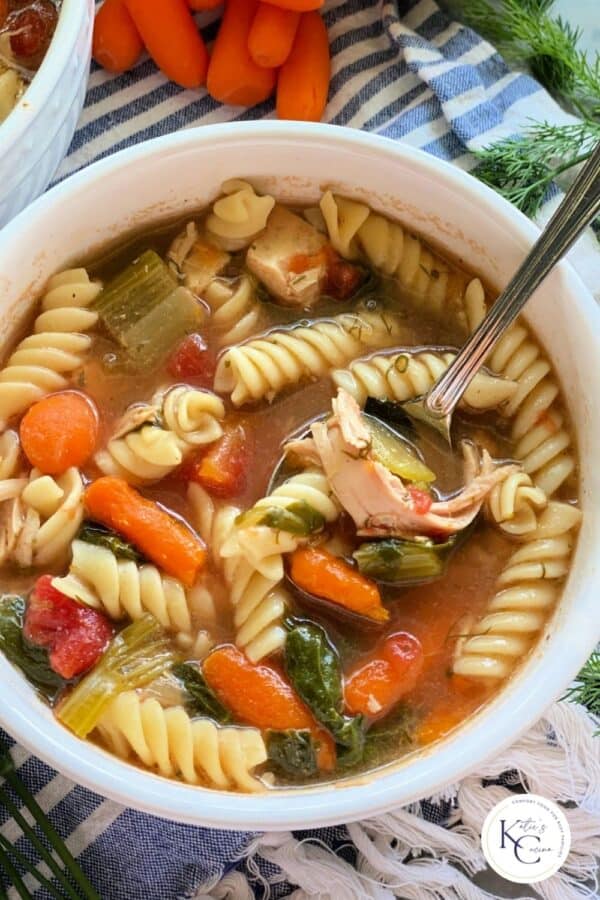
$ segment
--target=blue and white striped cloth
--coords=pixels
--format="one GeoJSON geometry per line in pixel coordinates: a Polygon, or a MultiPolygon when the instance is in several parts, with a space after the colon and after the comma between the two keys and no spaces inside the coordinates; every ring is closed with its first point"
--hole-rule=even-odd
{"type": "MultiPolygon", "coordinates": [[[[378,0],[329,0],[324,14],[329,29],[333,74],[326,118],[331,123],[365,129],[405,142],[466,167],[473,163],[468,151],[519,131],[530,117],[555,121],[570,120],[529,75],[511,72],[496,51],[471,30],[449,19],[432,0],[385,2],[378,0]]],[[[192,896],[197,886],[232,869],[251,836],[178,825],[130,810],[76,786],[19,747],[12,748],[20,774],[84,868],[104,900],[168,900],[192,896]]],[[[220,106],[202,91],[185,91],[168,82],[146,58],[129,74],[115,78],[93,66],[86,103],[70,152],[57,174],[58,180],[124,147],[182,128],[217,122],[244,120],[275,115],[271,101],[249,110],[220,106]]],[[[30,852],[17,824],[5,816],[0,825],[2,834],[26,854],[30,852]]],[[[346,829],[325,829],[311,835],[336,848],[348,840],[346,829]]],[[[215,38],[217,13],[205,16],[207,41],[215,38]]],[[[439,822],[445,814],[440,807],[430,807],[430,818],[439,822]]],[[[276,896],[286,896],[290,888],[279,885],[276,896]]]]}

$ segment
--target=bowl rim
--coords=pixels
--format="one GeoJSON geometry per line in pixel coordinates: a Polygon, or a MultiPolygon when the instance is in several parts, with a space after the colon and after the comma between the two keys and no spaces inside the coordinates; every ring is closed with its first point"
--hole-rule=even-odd
{"type": "Polygon", "coordinates": [[[0,157],[7,148],[13,146],[31,125],[33,120],[40,112],[52,93],[71,57],[72,50],[78,38],[82,16],[86,15],[88,0],[63,0],[54,34],[40,66],[22,96],[6,118],[0,125],[0,157]]]}
{"type": "MultiPolygon", "coordinates": [[[[264,794],[244,794],[207,789],[170,780],[136,767],[86,741],[84,752],[82,742],[61,728],[48,736],[45,717],[35,708],[22,709],[8,691],[0,694],[0,721],[15,739],[72,780],[114,800],[158,816],[190,824],[241,830],[284,830],[338,824],[376,815],[433,793],[462,778],[494,754],[498,754],[534,724],[575,675],[597,640],[593,629],[578,629],[575,615],[560,625],[565,632],[560,666],[547,667],[544,679],[529,679],[527,697],[522,690],[516,699],[504,690],[457,731],[461,739],[446,739],[415,754],[407,781],[407,766],[386,767],[347,783],[343,781],[300,789],[284,789],[264,794]],[[519,725],[499,736],[491,723],[495,712],[509,712],[506,700],[511,699],[510,719],[519,725]]],[[[215,146],[234,137],[237,144],[260,141],[327,144],[329,149],[359,148],[433,175],[474,198],[503,224],[509,224],[515,238],[524,245],[532,245],[540,230],[500,196],[461,169],[410,146],[380,136],[331,125],[263,121],[216,124],[167,135],[121,151],[94,164],[58,184],[7,225],[0,236],[0,256],[9,242],[23,240],[33,219],[43,221],[55,207],[67,205],[71,196],[79,194],[88,183],[101,181],[106,191],[111,175],[150,158],[206,145],[215,146]]],[[[565,278],[565,288],[592,331],[600,336],[600,313],[593,298],[569,264],[563,261],[559,266],[565,278]]]]}

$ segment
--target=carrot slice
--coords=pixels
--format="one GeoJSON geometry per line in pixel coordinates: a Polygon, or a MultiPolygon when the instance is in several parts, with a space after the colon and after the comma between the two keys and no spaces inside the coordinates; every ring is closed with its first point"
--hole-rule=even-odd
{"type": "Polygon", "coordinates": [[[317,10],[323,6],[324,0],[263,0],[271,5],[282,8],[302,12],[317,10]]]}
{"type": "Polygon", "coordinates": [[[187,0],[189,7],[194,11],[200,11],[209,10],[215,8],[219,6],[223,3],[223,0],[187,0]]]}
{"type": "Polygon", "coordinates": [[[228,0],[213,50],[208,70],[207,83],[208,92],[215,100],[233,105],[252,106],[265,100],[271,95],[275,87],[276,74],[274,70],[258,66],[251,57],[248,48],[248,38],[258,5],[258,0],[228,0]]]}
{"type": "Polygon", "coordinates": [[[346,562],[320,547],[304,547],[296,550],[291,556],[290,574],[293,581],[302,589],[318,597],[324,598],[349,610],[355,612],[379,622],[386,622],[389,617],[389,611],[382,605],[380,593],[375,583],[358,572],[346,562]]]}
{"type": "Polygon", "coordinates": [[[372,718],[386,715],[403,695],[409,692],[415,687],[423,666],[423,651],[419,640],[408,632],[398,632],[387,637],[366,660],[361,660],[360,664],[348,675],[345,681],[344,692],[346,707],[353,714],[361,713],[372,718]]]}
{"type": "Polygon", "coordinates": [[[239,721],[263,730],[268,729],[284,730],[288,729],[309,730],[319,743],[318,763],[321,770],[331,770],[335,764],[335,746],[332,738],[319,724],[284,676],[274,668],[263,664],[254,664],[234,645],[222,645],[215,650],[204,660],[202,668],[204,676],[221,701],[239,721]]]}
{"type": "Polygon", "coordinates": [[[208,54],[186,0],[125,0],[126,6],[149,53],[157,65],[169,79],[187,88],[199,87],[205,82],[208,63],[208,54]]]}
{"type": "Polygon", "coordinates": [[[133,67],[139,58],[143,50],[143,42],[132,19],[127,10],[124,0],[106,0],[96,15],[94,24],[92,53],[94,60],[105,69],[114,73],[119,73],[127,71],[133,67]]]}
{"type": "Polygon", "coordinates": [[[273,68],[281,66],[290,54],[300,19],[300,13],[295,11],[281,8],[264,2],[260,2],[249,33],[248,42],[248,48],[251,56],[255,63],[262,67],[273,68]]]}
{"type": "Polygon", "coordinates": [[[307,121],[318,121],[322,118],[327,102],[330,77],[330,61],[328,37],[326,26],[318,12],[307,12],[302,15],[291,52],[279,71],[276,104],[278,118],[307,121]]]}
{"type": "Polygon", "coordinates": [[[90,398],[78,391],[66,391],[47,396],[30,407],[20,424],[20,437],[23,450],[30,463],[46,474],[55,475],[63,473],[71,466],[81,467],[89,458],[95,449],[98,437],[99,421],[97,409],[90,398]]]}
{"type": "Polygon", "coordinates": [[[85,503],[90,517],[119,533],[136,545],[145,556],[169,574],[179,579],[188,587],[192,586],[205,563],[206,552],[203,544],[195,534],[155,502],[143,497],[124,480],[109,475],[95,480],[86,490],[85,503]]]}

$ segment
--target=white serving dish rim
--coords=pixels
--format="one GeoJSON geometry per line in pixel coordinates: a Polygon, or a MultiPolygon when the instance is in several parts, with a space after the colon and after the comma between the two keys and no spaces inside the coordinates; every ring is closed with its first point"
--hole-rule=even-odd
{"type": "MultiPolygon", "coordinates": [[[[375,815],[398,805],[425,797],[467,775],[476,766],[503,749],[542,715],[546,707],[560,694],[594,646],[600,626],[600,615],[587,599],[585,609],[597,628],[578,628],[577,616],[563,617],[561,624],[564,639],[559,665],[547,659],[542,678],[525,677],[527,691],[511,692],[511,709],[507,707],[508,691],[503,691],[484,711],[447,739],[400,763],[346,782],[251,795],[209,790],[171,781],[127,764],[90,743],[83,743],[56,724],[50,726],[37,707],[22,709],[8,691],[0,695],[0,723],[21,743],[71,779],[117,801],[160,816],[194,824],[245,830],[285,830],[341,823],[375,815]]],[[[66,210],[71,195],[128,167],[142,165],[147,158],[174,153],[207,144],[215,149],[220,140],[251,144],[254,138],[276,142],[325,142],[332,148],[353,147],[378,156],[392,157],[471,196],[511,229],[524,246],[531,244],[539,233],[534,225],[499,196],[461,170],[413,148],[372,135],[333,126],[263,121],[209,126],[165,136],[118,153],[73,176],[42,197],[6,227],[0,239],[0,260],[6,244],[18,239],[32,219],[45,219],[57,205],[66,210]]],[[[587,327],[600,337],[600,315],[594,300],[571,267],[565,262],[560,266],[565,286],[587,327]]],[[[537,657],[549,656],[542,646],[533,653],[537,657]]],[[[0,673],[9,664],[0,658],[0,673]]]]}

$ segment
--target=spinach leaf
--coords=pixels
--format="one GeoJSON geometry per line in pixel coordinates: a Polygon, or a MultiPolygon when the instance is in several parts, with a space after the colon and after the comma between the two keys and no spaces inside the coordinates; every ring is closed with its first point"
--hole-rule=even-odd
{"type": "Polygon", "coordinates": [[[120,537],[117,533],[96,522],[86,521],[82,525],[77,536],[78,539],[88,543],[103,547],[109,550],[117,557],[132,560],[138,563],[143,561],[143,555],[129,542],[120,537]]]}
{"type": "Polygon", "coordinates": [[[192,715],[206,716],[222,724],[230,723],[232,719],[230,712],[226,709],[209,686],[200,668],[189,663],[179,663],[172,668],[173,673],[183,684],[186,694],[185,706],[192,715]]]}
{"type": "Polygon", "coordinates": [[[269,760],[277,767],[288,775],[298,777],[306,777],[316,774],[318,770],[316,755],[317,748],[310,731],[289,729],[285,731],[268,730],[266,738],[267,749],[269,760]]]}
{"type": "Polygon", "coordinates": [[[415,717],[414,712],[404,705],[398,705],[391,713],[371,727],[368,731],[365,738],[362,762],[367,766],[371,766],[386,762],[399,751],[402,747],[412,743],[415,723],[415,717]]]}
{"type": "Polygon", "coordinates": [[[339,756],[340,762],[349,766],[361,757],[364,739],[363,716],[348,717],[342,714],[343,702],[342,674],[339,658],[324,629],[318,624],[306,620],[288,619],[288,632],[285,645],[284,654],[286,672],[296,690],[321,724],[328,729],[342,750],[339,756]]]}
{"type": "Polygon", "coordinates": [[[52,670],[49,664],[47,651],[26,641],[23,634],[23,623],[26,605],[23,597],[8,594],[0,597],[0,649],[11,663],[20,669],[33,686],[49,701],[54,701],[67,682],[52,670]]]}

